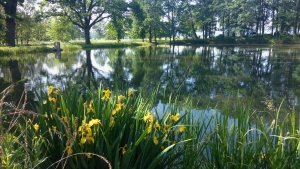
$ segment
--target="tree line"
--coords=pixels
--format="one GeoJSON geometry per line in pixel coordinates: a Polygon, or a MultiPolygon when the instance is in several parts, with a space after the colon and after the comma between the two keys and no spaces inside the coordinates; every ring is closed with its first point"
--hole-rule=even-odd
{"type": "Polygon", "coordinates": [[[300,0],[0,0],[0,26],[1,30],[0,35],[0,42],[9,46],[14,46],[18,44],[27,44],[31,41],[55,40],[64,41],[68,41],[72,39],[84,38],[86,44],[91,44],[91,30],[95,31],[98,35],[107,39],[115,39],[118,41],[125,37],[131,38],[148,39],[149,42],[155,42],[159,38],[165,37],[174,42],[178,36],[191,39],[199,39],[201,33],[201,37],[206,38],[214,36],[216,31],[222,32],[224,36],[244,35],[251,30],[264,35],[267,31],[271,34],[279,33],[297,35],[300,30],[299,18],[300,0]]]}

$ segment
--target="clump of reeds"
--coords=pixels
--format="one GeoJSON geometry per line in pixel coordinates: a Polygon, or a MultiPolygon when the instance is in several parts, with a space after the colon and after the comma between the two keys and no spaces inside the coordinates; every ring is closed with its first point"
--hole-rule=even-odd
{"type": "Polygon", "coordinates": [[[38,104],[36,112],[25,110],[25,106],[14,106],[3,101],[8,90],[3,91],[0,103],[1,117],[0,115],[1,137],[0,157],[4,168],[21,167],[26,168],[162,168],[299,168],[300,164],[299,155],[300,144],[299,133],[299,120],[295,120],[298,115],[295,109],[283,119],[279,119],[280,107],[274,107],[270,102],[266,102],[266,113],[275,114],[272,124],[266,124],[264,118],[257,115],[251,107],[251,101],[244,103],[239,100],[233,105],[226,104],[220,109],[204,109],[200,112],[193,109],[191,104],[188,100],[182,110],[177,107],[176,97],[169,96],[169,101],[161,113],[154,110],[157,94],[154,90],[150,97],[144,98],[136,91],[132,90],[104,89],[101,85],[97,91],[88,91],[85,95],[81,95],[76,87],[67,86],[63,91],[56,87],[50,85],[47,92],[41,91],[37,94],[38,104]]]}

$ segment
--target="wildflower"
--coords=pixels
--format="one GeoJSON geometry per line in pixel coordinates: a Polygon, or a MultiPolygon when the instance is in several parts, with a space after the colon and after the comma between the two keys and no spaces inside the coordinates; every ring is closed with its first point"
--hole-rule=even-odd
{"type": "Polygon", "coordinates": [[[121,110],[124,104],[118,103],[116,105],[116,110],[119,111],[121,110]]]}
{"type": "Polygon", "coordinates": [[[92,158],[91,154],[89,153],[86,154],[87,158],[92,158]]]}
{"type": "Polygon", "coordinates": [[[112,115],[115,115],[117,113],[116,109],[113,109],[112,111],[112,115]]]}
{"type": "Polygon", "coordinates": [[[127,143],[126,145],[125,143],[124,147],[120,147],[122,155],[123,154],[127,153],[126,152],[127,143]]]}
{"type": "Polygon", "coordinates": [[[63,116],[62,119],[64,122],[67,122],[67,117],[65,116],[63,116]]]}
{"type": "Polygon", "coordinates": [[[151,133],[152,129],[152,122],[148,127],[147,132],[148,134],[151,133]]]}
{"type": "Polygon", "coordinates": [[[118,97],[118,101],[119,103],[123,102],[123,99],[124,101],[126,97],[122,95],[119,95],[118,97]]]}
{"type": "Polygon", "coordinates": [[[86,138],[84,137],[83,136],[80,140],[80,143],[83,144],[86,142],[86,138]]]}
{"type": "Polygon", "coordinates": [[[144,122],[147,122],[152,123],[154,119],[153,115],[151,115],[151,112],[147,112],[147,113],[143,118],[144,122]]]}
{"type": "Polygon", "coordinates": [[[87,109],[87,113],[93,112],[94,114],[95,110],[91,107],[88,107],[87,109]]]}
{"type": "Polygon", "coordinates": [[[65,150],[66,152],[67,150],[67,154],[70,155],[74,152],[73,151],[71,147],[69,146],[67,146],[65,150]]]}
{"type": "Polygon", "coordinates": [[[90,101],[89,106],[91,109],[93,106],[93,101],[94,100],[90,101]]]}
{"type": "Polygon", "coordinates": [[[47,104],[47,100],[45,100],[44,99],[43,104],[47,104]]]}
{"type": "Polygon", "coordinates": [[[158,144],[158,140],[156,136],[154,136],[153,141],[153,142],[156,146],[158,144]]]}
{"type": "Polygon", "coordinates": [[[34,129],[37,131],[39,130],[39,126],[36,122],[34,126],[33,124],[34,129]]]}
{"type": "Polygon", "coordinates": [[[114,115],[121,110],[124,105],[125,104],[118,103],[117,102],[116,107],[113,111],[112,109],[112,115],[114,115]]]}
{"type": "Polygon", "coordinates": [[[266,159],[266,154],[263,153],[261,157],[262,159],[266,159]]]}
{"type": "Polygon", "coordinates": [[[50,102],[56,103],[56,98],[52,97],[49,96],[48,98],[50,102]]]}
{"type": "Polygon", "coordinates": [[[109,127],[114,127],[115,123],[113,115],[112,117],[111,115],[110,120],[109,127]]]}
{"type": "Polygon", "coordinates": [[[85,132],[87,137],[91,137],[92,136],[92,132],[91,128],[87,127],[89,128],[86,128],[85,132]]]}
{"type": "Polygon", "coordinates": [[[51,95],[55,89],[55,87],[53,86],[49,86],[48,89],[48,95],[51,95]]]}
{"type": "Polygon", "coordinates": [[[86,141],[88,141],[89,145],[91,142],[94,143],[94,138],[92,137],[86,137],[86,141]]]}
{"type": "Polygon", "coordinates": [[[53,131],[55,132],[57,128],[56,126],[52,126],[53,131]]]}
{"type": "Polygon", "coordinates": [[[136,90],[130,89],[128,91],[128,95],[129,97],[133,95],[134,92],[136,92],[136,90]]]}
{"type": "Polygon", "coordinates": [[[84,108],[85,107],[87,106],[87,102],[86,100],[83,104],[84,108]]]}
{"type": "Polygon", "coordinates": [[[110,90],[103,90],[102,93],[103,91],[104,95],[101,99],[103,100],[108,99],[110,98],[111,92],[110,90]]]}
{"type": "Polygon", "coordinates": [[[16,143],[19,143],[19,141],[18,137],[14,136],[13,135],[13,139],[14,139],[16,143]]]}
{"type": "Polygon", "coordinates": [[[86,118],[85,116],[83,121],[82,119],[82,124],[83,125],[79,126],[78,130],[78,134],[81,135],[80,144],[85,144],[87,141],[90,145],[90,143],[94,143],[93,132],[91,127],[93,126],[100,125],[101,125],[101,123],[99,119],[93,119],[88,122],[90,123],[86,123],[86,118]]]}
{"type": "Polygon", "coordinates": [[[185,131],[185,127],[184,126],[180,126],[175,132],[183,133],[185,131]]]}
{"type": "Polygon", "coordinates": [[[163,133],[166,133],[170,130],[171,126],[170,124],[164,124],[163,131],[163,133]]]}
{"type": "Polygon", "coordinates": [[[89,126],[94,126],[92,125],[96,126],[100,124],[101,126],[101,121],[98,119],[93,119],[89,121],[89,126]]]}
{"type": "Polygon", "coordinates": [[[177,122],[179,119],[180,114],[178,113],[175,114],[177,115],[171,115],[170,117],[171,121],[177,122]]]}
{"type": "Polygon", "coordinates": [[[159,123],[157,122],[155,122],[154,127],[155,128],[159,130],[161,127],[159,123]]]}

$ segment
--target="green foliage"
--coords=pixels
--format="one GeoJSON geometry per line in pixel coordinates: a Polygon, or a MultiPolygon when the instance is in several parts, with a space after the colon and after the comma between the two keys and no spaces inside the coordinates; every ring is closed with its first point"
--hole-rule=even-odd
{"type": "Polygon", "coordinates": [[[210,42],[216,44],[236,44],[237,42],[235,37],[218,37],[216,38],[210,39],[210,42]]]}
{"type": "Polygon", "coordinates": [[[209,41],[201,39],[197,39],[199,40],[176,40],[175,42],[171,42],[171,44],[182,44],[186,45],[197,44],[209,44],[209,41]]]}
{"type": "Polygon", "coordinates": [[[73,24],[70,22],[64,17],[56,17],[51,20],[51,21],[47,31],[48,36],[55,41],[61,41],[66,42],[70,40],[71,40],[71,32],[74,28],[73,24]]]}
{"type": "Polygon", "coordinates": [[[108,40],[117,40],[118,43],[123,36],[124,36],[124,32],[122,28],[121,29],[120,25],[112,24],[114,23],[110,22],[104,27],[106,28],[106,32],[105,39],[108,40]]]}
{"type": "Polygon", "coordinates": [[[32,47],[20,46],[18,47],[13,48],[7,47],[0,47],[0,56],[11,55],[21,54],[32,53],[38,53],[50,51],[48,50],[50,49],[46,46],[40,46],[36,47],[38,46],[32,47]]]}
{"type": "Polygon", "coordinates": [[[201,113],[192,111],[193,106],[188,100],[179,114],[175,97],[169,96],[168,106],[163,108],[162,114],[157,114],[153,108],[157,94],[155,90],[146,100],[133,90],[123,91],[116,89],[112,91],[100,88],[95,92],[89,91],[84,95],[79,95],[78,88],[67,86],[63,92],[57,87],[50,86],[47,93],[43,92],[37,93],[39,114],[19,108],[14,112],[11,104],[2,102],[0,109],[1,114],[0,118],[1,132],[1,166],[7,168],[32,168],[36,167],[45,168],[49,167],[70,168],[184,168],[300,168],[299,151],[300,139],[299,132],[299,113],[293,110],[282,119],[279,118],[281,106],[275,107],[271,99],[263,102],[267,108],[264,113],[274,113],[274,119],[271,124],[266,124],[264,118],[252,111],[251,100],[246,101],[238,100],[233,106],[226,102],[220,110],[221,114],[215,109],[206,109],[201,113]],[[14,121],[13,126],[8,123],[2,123],[8,120],[14,121]],[[13,112],[6,114],[2,112],[13,112]],[[13,116],[17,114],[21,116],[13,116]]]}
{"type": "Polygon", "coordinates": [[[25,168],[34,168],[47,159],[44,155],[45,151],[42,147],[47,144],[47,142],[34,127],[32,120],[28,116],[34,117],[39,115],[38,114],[24,109],[26,103],[24,102],[21,108],[17,108],[13,105],[6,102],[5,103],[5,99],[8,95],[12,87],[10,86],[1,92],[0,117],[0,129],[1,134],[0,145],[0,156],[1,160],[0,167],[3,168],[10,168],[14,169],[25,168]]]}
{"type": "Polygon", "coordinates": [[[42,134],[51,144],[45,147],[48,151],[49,160],[54,164],[57,160],[59,165],[65,165],[69,168],[73,168],[76,166],[82,168],[102,168],[107,166],[107,163],[98,160],[98,156],[92,156],[92,154],[97,154],[105,157],[114,168],[154,168],[160,165],[165,166],[174,161],[165,159],[170,154],[177,155],[173,147],[182,141],[178,136],[184,132],[184,128],[179,131],[180,118],[180,114],[175,110],[170,110],[170,114],[160,117],[150,110],[153,104],[155,93],[147,100],[142,99],[138,94],[131,90],[121,94],[117,90],[113,93],[109,90],[104,90],[100,88],[95,94],[90,91],[87,96],[79,96],[76,88],[71,88],[63,93],[56,87],[50,86],[47,95],[43,93],[39,93],[39,100],[46,100],[39,103],[39,112],[41,115],[36,121],[42,134]],[[77,153],[82,155],[70,156],[77,153]],[[61,159],[67,157],[66,161],[61,159]]]}

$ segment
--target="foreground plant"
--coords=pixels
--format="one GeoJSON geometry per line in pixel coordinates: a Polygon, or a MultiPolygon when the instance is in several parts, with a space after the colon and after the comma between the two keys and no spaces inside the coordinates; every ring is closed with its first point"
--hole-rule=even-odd
{"type": "MultiPolygon", "coordinates": [[[[39,114],[25,109],[27,98],[27,91],[25,90],[23,94],[24,98],[24,102],[19,105],[15,105],[6,101],[6,96],[10,94],[11,86],[1,92],[0,107],[0,127],[1,131],[0,138],[0,160],[1,158],[0,168],[8,168],[12,169],[25,168],[35,168],[45,161],[47,158],[44,154],[43,146],[45,145],[47,141],[37,133],[38,128],[34,126],[32,118],[33,119],[40,115],[39,114]]],[[[22,98],[19,100],[23,100],[22,98]]]]}
{"type": "Polygon", "coordinates": [[[202,112],[193,110],[189,102],[184,103],[185,107],[180,112],[176,104],[176,100],[170,95],[168,105],[163,108],[163,112],[157,113],[154,108],[156,94],[155,90],[147,99],[143,99],[137,91],[129,90],[124,91],[104,89],[100,88],[95,92],[90,91],[84,95],[80,95],[76,88],[71,88],[63,91],[57,87],[49,86],[48,91],[37,94],[39,100],[38,113],[26,110],[21,106],[15,106],[0,99],[1,124],[0,155],[2,168],[123,168],[223,168],[300,168],[300,145],[298,112],[294,109],[282,119],[279,115],[280,107],[273,106],[271,101],[266,102],[266,111],[274,115],[274,120],[268,124],[264,118],[255,114],[256,112],[251,109],[251,102],[242,103],[239,99],[235,105],[226,104],[220,110],[206,108],[202,112]]]}
{"type": "Polygon", "coordinates": [[[175,152],[174,147],[181,142],[185,140],[178,136],[185,132],[185,127],[179,125],[181,115],[177,112],[171,111],[166,116],[160,117],[154,112],[152,112],[153,99],[155,95],[146,100],[142,99],[134,90],[128,90],[123,93],[113,92],[108,89],[99,88],[98,92],[94,93],[90,91],[86,96],[79,95],[76,89],[62,92],[58,87],[50,86],[47,93],[40,93],[39,98],[40,102],[39,107],[39,113],[42,115],[36,119],[34,128],[38,128],[37,132],[49,141],[49,145],[44,147],[51,163],[55,163],[59,161],[58,165],[63,168],[103,168],[107,167],[107,163],[90,154],[96,154],[106,158],[113,168],[153,168],[166,166],[179,160],[167,158],[177,153],[178,155],[182,152],[175,152]],[[81,155],[71,156],[77,153],[81,155]]]}

